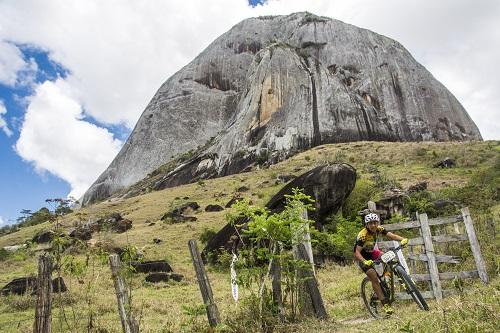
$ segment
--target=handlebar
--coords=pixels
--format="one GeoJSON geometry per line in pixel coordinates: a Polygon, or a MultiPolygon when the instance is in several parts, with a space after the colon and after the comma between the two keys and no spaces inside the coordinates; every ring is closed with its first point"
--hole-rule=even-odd
{"type": "MultiPolygon", "coordinates": [[[[403,248],[403,247],[400,243],[400,245],[396,247],[392,247],[388,248],[386,252],[389,251],[393,251],[395,254],[403,248]]],[[[374,264],[379,264],[383,261],[381,261],[381,256],[379,259],[375,260],[373,260],[374,264]]]]}

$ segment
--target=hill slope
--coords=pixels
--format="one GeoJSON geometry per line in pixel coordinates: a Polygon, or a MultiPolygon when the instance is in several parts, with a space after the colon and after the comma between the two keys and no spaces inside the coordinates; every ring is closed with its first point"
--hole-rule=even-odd
{"type": "MultiPolygon", "coordinates": [[[[298,175],[319,164],[336,162],[347,162],[356,168],[359,175],[357,186],[344,210],[345,215],[366,203],[368,186],[374,191],[368,191],[369,198],[381,197],[383,186],[399,184],[403,189],[420,181],[428,181],[428,192],[431,197],[457,200],[470,207],[492,282],[488,287],[471,280],[465,282],[465,288],[476,293],[450,298],[441,303],[430,301],[431,314],[416,311],[413,304],[400,302],[392,319],[368,324],[376,331],[395,331],[406,327],[419,332],[436,332],[436,327],[457,329],[462,325],[473,325],[470,331],[493,331],[499,320],[498,292],[499,282],[496,257],[499,247],[498,231],[500,208],[498,200],[500,153],[500,143],[491,141],[470,143],[404,143],[362,142],[319,146],[265,169],[256,169],[249,172],[153,192],[127,199],[114,199],[91,206],[64,217],[62,223],[64,230],[70,230],[75,220],[92,218],[116,212],[133,221],[133,227],[125,235],[106,232],[94,233],[94,240],[100,242],[102,246],[89,249],[76,249],[64,254],[67,262],[85,263],[87,255],[92,265],[81,274],[63,272],[70,291],[54,304],[54,332],[67,331],[66,323],[58,309],[59,302],[65,305],[68,322],[83,331],[89,310],[86,300],[90,300],[96,326],[107,332],[118,332],[120,327],[109,269],[101,261],[97,250],[115,247],[135,246],[141,250],[147,260],[166,258],[176,272],[185,275],[184,281],[155,284],[145,283],[140,275],[132,279],[134,304],[141,313],[141,327],[144,332],[204,331],[207,326],[205,317],[195,315],[197,306],[202,303],[193,270],[187,244],[188,239],[198,239],[206,228],[217,230],[225,224],[224,212],[204,212],[203,208],[209,204],[225,205],[238,189],[244,186],[249,189],[241,194],[261,206],[282,187],[283,183],[275,184],[279,175],[298,175]],[[187,201],[197,201],[202,209],[194,214],[198,221],[178,224],[166,224],[159,220],[164,213],[187,201]],[[432,164],[446,157],[455,158],[458,167],[449,169],[432,168],[432,164]],[[158,245],[153,242],[154,237],[162,240],[158,245]],[[491,188],[493,192],[481,192],[491,188]]],[[[370,319],[360,303],[358,287],[363,275],[353,265],[341,266],[329,264],[317,272],[322,294],[331,319],[325,322],[309,319],[304,322],[287,324],[283,330],[299,332],[330,332],[334,331],[357,332],[367,325],[359,323],[370,319]]],[[[216,301],[229,331],[244,331],[244,325],[254,325],[251,314],[244,315],[245,305],[234,308],[229,282],[229,273],[227,268],[211,268],[209,273],[216,301]]],[[[31,296],[0,298],[0,326],[3,332],[30,331],[32,323],[34,302],[31,296]]],[[[19,251],[2,259],[0,286],[15,277],[35,274],[38,251],[19,251]]],[[[31,238],[36,230],[50,226],[46,224],[22,229],[18,232],[0,238],[0,247],[17,244],[31,238]]],[[[248,291],[241,290],[241,299],[249,295],[248,291]]],[[[463,265],[472,265],[469,257],[463,265]]]]}

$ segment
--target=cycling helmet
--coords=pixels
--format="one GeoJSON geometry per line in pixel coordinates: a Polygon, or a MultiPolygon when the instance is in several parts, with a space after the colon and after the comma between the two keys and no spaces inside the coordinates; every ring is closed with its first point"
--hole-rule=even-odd
{"type": "Polygon", "coordinates": [[[375,221],[380,222],[380,220],[379,216],[375,213],[370,213],[366,215],[365,215],[364,219],[364,223],[365,225],[372,221],[375,221]]]}

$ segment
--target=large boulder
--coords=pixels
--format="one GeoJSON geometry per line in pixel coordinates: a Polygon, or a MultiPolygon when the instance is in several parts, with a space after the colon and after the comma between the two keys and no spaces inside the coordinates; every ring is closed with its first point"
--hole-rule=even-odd
{"type": "Polygon", "coordinates": [[[170,277],[168,273],[158,272],[154,273],[152,273],[147,275],[144,279],[148,282],[154,283],[163,282],[168,282],[170,277]]]}
{"type": "MultiPolygon", "coordinates": [[[[0,295],[5,296],[11,294],[19,295],[23,295],[28,292],[32,294],[37,294],[37,277],[32,276],[30,277],[26,277],[16,278],[3,287],[0,291],[0,295]]],[[[67,288],[65,283],[62,277],[52,279],[52,292],[66,292],[67,288]]]]}
{"type": "Polygon", "coordinates": [[[123,218],[120,213],[114,212],[104,217],[100,218],[94,223],[92,223],[92,229],[96,231],[100,231],[107,230],[118,233],[122,233],[132,228],[132,221],[123,218]]]}
{"type": "Polygon", "coordinates": [[[196,202],[190,202],[183,204],[164,214],[161,218],[161,220],[172,223],[192,222],[197,221],[197,218],[193,216],[186,216],[185,214],[196,211],[200,208],[199,204],[196,202]]]}
{"type": "Polygon", "coordinates": [[[434,164],[433,165],[434,168],[452,168],[456,166],[456,164],[455,160],[448,157],[434,164]]]}
{"type": "Polygon", "coordinates": [[[136,273],[141,273],[164,272],[172,272],[172,269],[170,265],[164,260],[158,260],[154,261],[144,261],[140,262],[136,261],[130,262],[131,267],[133,268],[136,273]]]}
{"type": "Polygon", "coordinates": [[[244,20],[218,38],[193,60],[163,83],[147,106],[120,152],[83,196],[83,205],[107,198],[122,191],[149,175],[149,179],[127,190],[138,195],[144,190],[165,188],[244,171],[256,165],[275,163],[299,152],[322,144],[366,140],[389,141],[457,141],[482,139],[478,129],[458,100],[399,43],[382,35],[336,20],[303,12],[282,16],[252,18],[244,20]]]}
{"type": "Polygon", "coordinates": [[[221,206],[217,204],[210,204],[206,206],[205,209],[206,212],[216,212],[224,210],[224,207],[221,206]]]}
{"type": "Polygon", "coordinates": [[[10,295],[8,294],[23,295],[28,291],[32,292],[36,289],[37,281],[37,277],[23,277],[19,278],[16,278],[11,281],[0,290],[0,294],[3,296],[10,295]]]}
{"type": "MultiPolygon", "coordinates": [[[[331,214],[336,213],[345,201],[355,186],[356,178],[356,170],[351,166],[347,164],[335,164],[319,166],[299,176],[285,186],[274,196],[269,201],[265,206],[273,213],[278,213],[284,210],[286,197],[284,195],[291,195],[294,188],[302,189],[304,193],[312,197],[315,201],[315,210],[308,212],[308,218],[314,221],[317,229],[322,230],[325,218],[331,214]]],[[[239,228],[231,224],[227,224],[211,239],[208,242],[201,255],[207,260],[209,253],[223,248],[229,251],[239,246],[239,228]]],[[[246,219],[241,219],[236,224],[244,224],[246,219]]]]}
{"type": "Polygon", "coordinates": [[[331,214],[337,212],[354,188],[356,180],[356,170],[351,166],[347,164],[334,164],[319,166],[297,177],[282,188],[277,194],[272,197],[266,205],[272,212],[279,212],[283,210],[285,205],[285,195],[291,195],[293,188],[303,189],[304,193],[310,196],[314,199],[315,210],[308,212],[308,217],[315,221],[316,227],[322,231],[322,225],[326,217],[331,214]]]}
{"type": "Polygon", "coordinates": [[[92,234],[93,232],[91,228],[83,226],[82,226],[72,230],[69,234],[70,237],[73,238],[84,241],[87,241],[91,239],[92,238],[92,234]]]}
{"type": "Polygon", "coordinates": [[[55,232],[51,230],[42,230],[38,232],[32,239],[33,242],[38,244],[51,242],[55,235],[55,232]]]}
{"type": "Polygon", "coordinates": [[[184,276],[180,274],[173,273],[155,272],[157,273],[152,273],[147,275],[145,278],[146,281],[151,283],[166,282],[170,281],[171,280],[178,282],[182,281],[184,277],[184,276]]]}

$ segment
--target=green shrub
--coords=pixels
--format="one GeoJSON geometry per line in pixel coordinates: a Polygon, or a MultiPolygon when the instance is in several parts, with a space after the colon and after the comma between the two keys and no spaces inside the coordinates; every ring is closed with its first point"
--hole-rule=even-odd
{"type": "Polygon", "coordinates": [[[200,242],[204,244],[207,244],[217,233],[218,232],[211,228],[204,227],[199,237],[200,242]]]}
{"type": "Polygon", "coordinates": [[[420,147],[416,149],[415,154],[420,157],[426,156],[427,152],[427,149],[422,147],[420,147]]]}
{"type": "Polygon", "coordinates": [[[429,217],[433,217],[436,215],[436,211],[432,202],[432,194],[427,191],[417,192],[412,194],[406,199],[405,206],[408,213],[412,215],[418,212],[419,214],[426,213],[429,217]]]}
{"type": "Polygon", "coordinates": [[[357,233],[362,229],[361,216],[356,216],[351,219],[344,218],[341,213],[330,217],[324,227],[324,231],[320,232],[315,229],[311,229],[311,237],[315,251],[320,254],[333,256],[347,260],[353,258],[353,247],[357,233]]]}
{"type": "Polygon", "coordinates": [[[471,178],[466,185],[459,187],[452,187],[443,189],[440,193],[443,197],[450,200],[457,201],[460,205],[482,210],[486,210],[500,202],[500,157],[496,158],[494,165],[488,168],[478,170],[471,178]]]}
{"type": "Polygon", "coordinates": [[[346,161],[347,157],[346,153],[344,151],[340,150],[339,150],[335,152],[334,159],[333,158],[334,163],[342,163],[346,161]]]}
{"type": "Polygon", "coordinates": [[[8,259],[10,255],[8,251],[2,248],[0,248],[0,262],[3,261],[7,260],[8,259]]]}
{"type": "Polygon", "coordinates": [[[269,155],[269,151],[267,150],[261,150],[259,154],[257,155],[256,159],[256,163],[261,166],[268,162],[270,156],[269,155]]]}
{"type": "Polygon", "coordinates": [[[361,178],[357,180],[354,188],[342,207],[342,215],[350,220],[354,220],[358,216],[358,212],[365,207],[368,201],[375,197],[378,191],[375,187],[374,182],[370,180],[361,178]]]}

